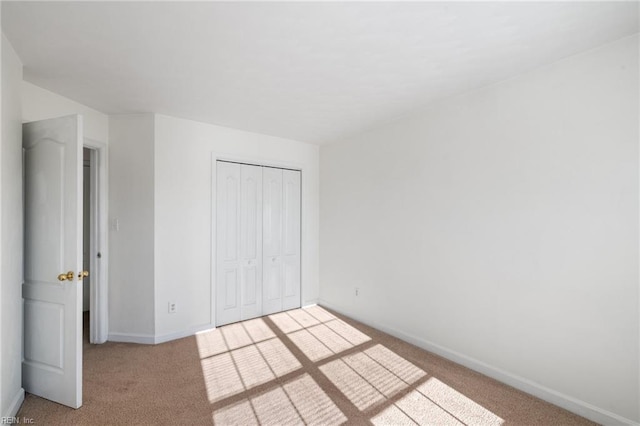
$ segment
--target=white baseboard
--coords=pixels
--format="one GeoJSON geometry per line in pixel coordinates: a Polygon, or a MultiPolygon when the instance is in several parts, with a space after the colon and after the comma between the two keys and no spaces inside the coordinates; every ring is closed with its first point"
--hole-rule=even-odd
{"type": "Polygon", "coordinates": [[[110,332],[108,335],[108,341],[115,342],[129,343],[148,344],[155,344],[155,335],[144,334],[124,333],[110,332]]]}
{"type": "Polygon", "coordinates": [[[24,401],[25,396],[25,392],[23,388],[20,388],[17,392],[9,406],[7,412],[2,414],[2,418],[7,418],[15,417],[24,401]]]}
{"type": "Polygon", "coordinates": [[[324,300],[319,300],[318,304],[328,308],[405,341],[483,374],[553,404],[598,423],[609,426],[640,426],[639,423],[570,396],[546,387],[530,380],[513,374],[460,353],[393,328],[378,323],[374,320],[358,315],[353,315],[349,311],[324,300]]]}
{"type": "Polygon", "coordinates": [[[150,345],[159,344],[178,339],[194,335],[199,332],[202,331],[215,328],[215,326],[208,324],[198,325],[187,329],[162,335],[137,334],[133,333],[109,333],[108,340],[112,342],[130,343],[145,344],[150,345]]]}
{"type": "Polygon", "coordinates": [[[199,326],[191,327],[188,329],[159,336],[155,336],[154,343],[158,344],[190,336],[194,335],[198,332],[215,328],[215,326],[210,324],[205,324],[199,326]]]}

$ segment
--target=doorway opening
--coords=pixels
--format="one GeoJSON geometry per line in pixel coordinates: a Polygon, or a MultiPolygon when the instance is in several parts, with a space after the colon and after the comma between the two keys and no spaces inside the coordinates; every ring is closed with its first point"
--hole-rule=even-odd
{"type": "Polygon", "coordinates": [[[90,316],[90,304],[91,288],[90,283],[93,279],[90,261],[90,250],[92,238],[91,229],[91,149],[84,147],[83,150],[83,247],[83,255],[82,260],[83,266],[83,270],[90,272],[89,276],[85,277],[82,282],[83,288],[83,299],[82,303],[83,317],[83,347],[90,342],[90,316]]]}
{"type": "Polygon", "coordinates": [[[82,308],[83,312],[83,344],[98,344],[106,342],[108,334],[107,318],[107,272],[108,268],[107,225],[107,153],[105,144],[85,138],[83,148],[83,260],[83,270],[89,271],[89,276],[84,279],[82,308]]]}

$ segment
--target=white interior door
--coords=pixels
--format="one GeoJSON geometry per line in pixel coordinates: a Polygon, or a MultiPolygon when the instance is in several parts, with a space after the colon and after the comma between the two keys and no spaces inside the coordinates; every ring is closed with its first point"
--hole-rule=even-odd
{"type": "Polygon", "coordinates": [[[82,406],[82,283],[79,277],[82,267],[82,120],[80,116],[70,116],[23,124],[25,220],[25,264],[23,289],[24,307],[24,342],[23,385],[26,391],[50,400],[75,408],[82,406]]]}
{"type": "Polygon", "coordinates": [[[301,271],[301,262],[300,251],[301,241],[300,237],[301,223],[301,174],[299,171],[287,170],[283,170],[283,215],[282,254],[283,276],[282,283],[283,287],[282,292],[282,311],[301,307],[300,289],[301,285],[300,277],[301,271]]]}
{"type": "Polygon", "coordinates": [[[264,168],[263,174],[263,265],[264,271],[263,314],[267,315],[283,310],[282,300],[283,262],[283,246],[282,242],[283,218],[283,170],[274,168],[264,168]]]}

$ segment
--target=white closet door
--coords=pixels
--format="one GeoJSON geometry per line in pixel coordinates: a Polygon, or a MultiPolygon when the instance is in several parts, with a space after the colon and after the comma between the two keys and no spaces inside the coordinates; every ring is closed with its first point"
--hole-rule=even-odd
{"type": "Polygon", "coordinates": [[[268,168],[264,168],[263,175],[263,214],[264,222],[263,226],[264,278],[264,304],[263,313],[267,315],[273,313],[300,307],[300,213],[300,172],[296,171],[268,168]]]}
{"type": "Polygon", "coordinates": [[[241,195],[240,218],[240,248],[241,270],[241,319],[244,320],[257,317],[262,315],[262,225],[263,221],[262,212],[262,167],[246,165],[241,165],[241,195]]]}
{"type": "Polygon", "coordinates": [[[301,174],[299,171],[283,170],[283,228],[282,247],[283,281],[282,310],[287,310],[301,307],[300,291],[301,283],[300,278],[301,260],[300,253],[301,201],[301,174]]]}
{"type": "Polygon", "coordinates": [[[216,288],[216,325],[218,326],[300,307],[300,267],[301,181],[300,172],[259,166],[244,165],[219,161],[217,167],[216,245],[217,249],[216,288]]]}
{"type": "Polygon", "coordinates": [[[282,292],[283,270],[282,266],[283,260],[282,256],[283,252],[282,236],[283,224],[283,169],[264,168],[263,173],[263,267],[264,272],[263,311],[264,315],[282,311],[282,292]]]}
{"type": "Polygon", "coordinates": [[[221,162],[217,162],[217,196],[216,235],[217,245],[216,292],[216,326],[241,321],[241,296],[240,283],[241,267],[239,246],[240,238],[240,200],[241,174],[240,165],[221,162]]]}
{"type": "Polygon", "coordinates": [[[222,325],[256,317],[262,315],[262,168],[258,166],[243,165],[223,162],[217,162],[217,240],[216,325],[222,325]]]}

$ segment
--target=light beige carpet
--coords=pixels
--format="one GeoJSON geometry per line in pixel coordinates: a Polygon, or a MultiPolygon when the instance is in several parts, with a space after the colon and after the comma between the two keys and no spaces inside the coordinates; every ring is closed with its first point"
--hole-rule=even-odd
{"type": "Polygon", "coordinates": [[[323,425],[354,424],[397,425],[405,424],[458,425],[586,425],[594,423],[373,329],[319,307],[290,311],[226,326],[190,337],[155,346],[115,343],[84,345],[84,406],[74,410],[28,394],[18,416],[34,419],[34,424],[180,424],[279,425],[312,424],[323,425]]]}

